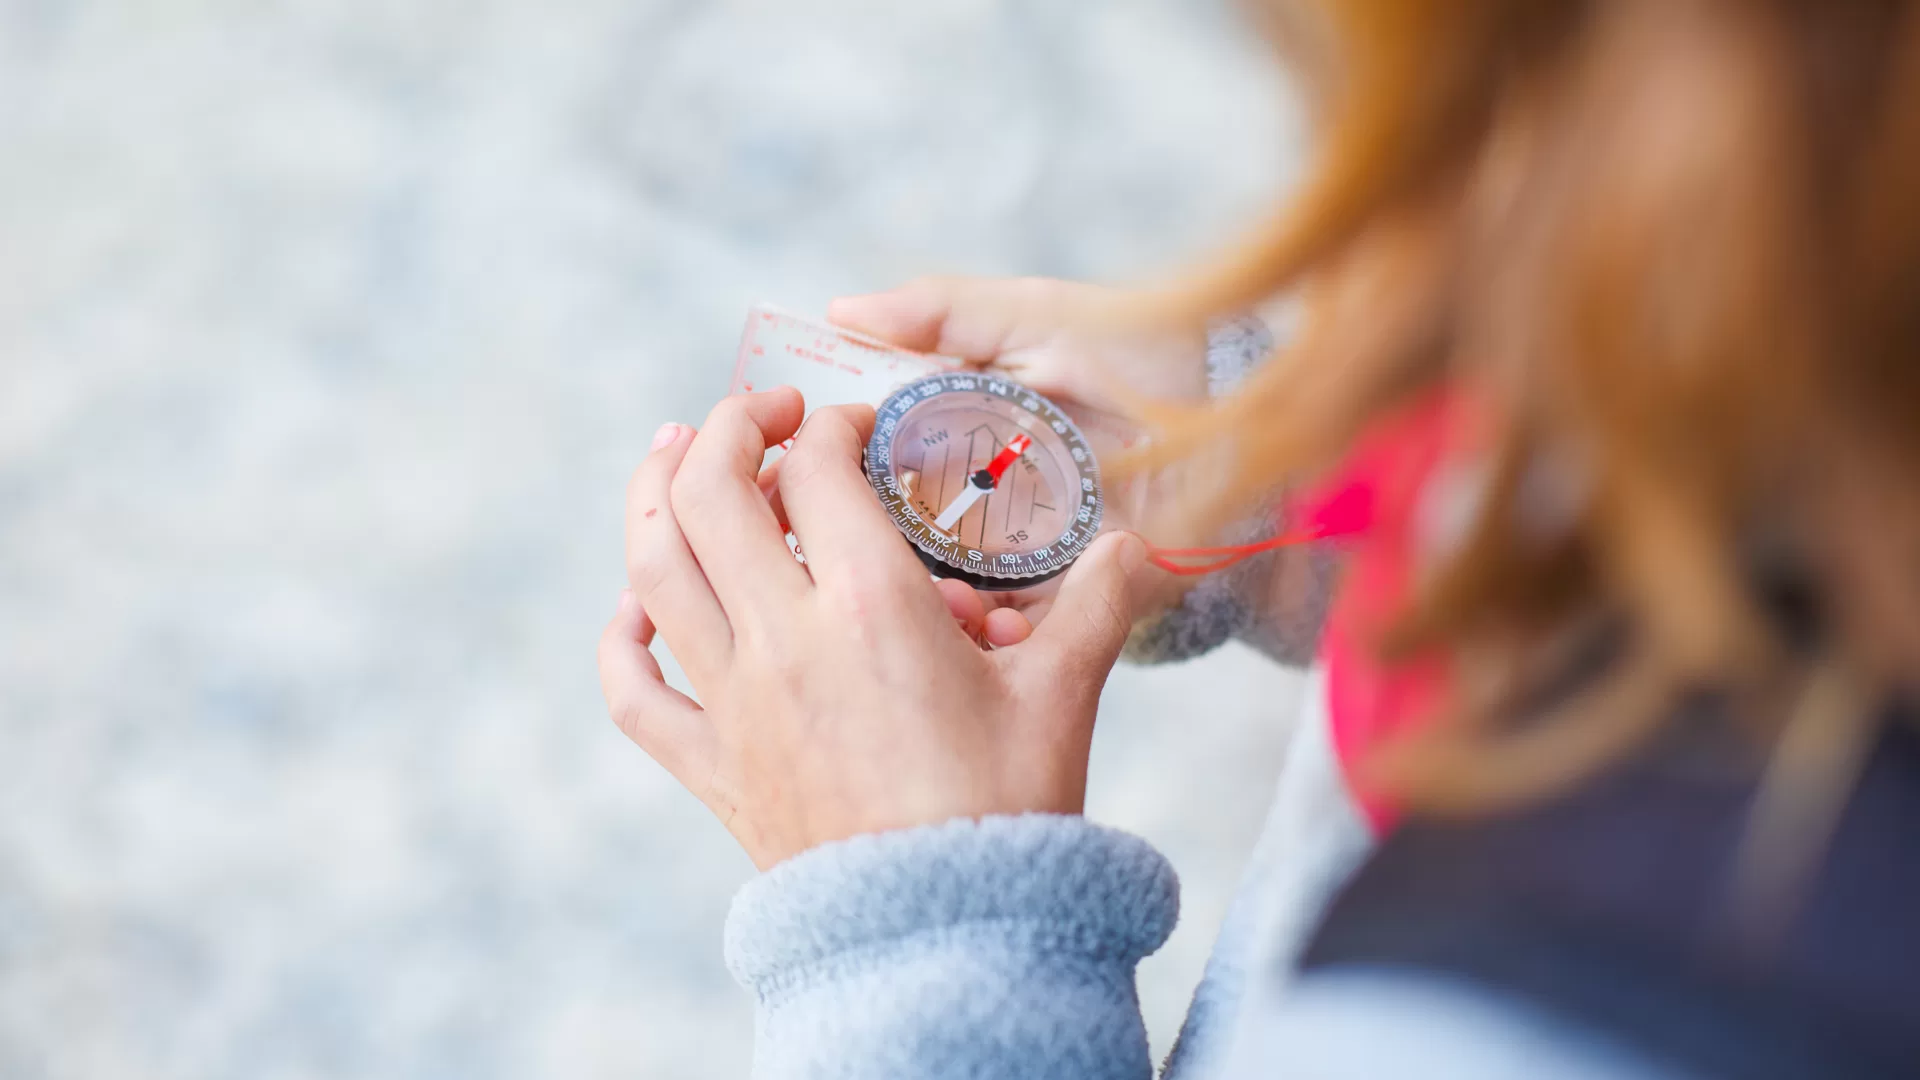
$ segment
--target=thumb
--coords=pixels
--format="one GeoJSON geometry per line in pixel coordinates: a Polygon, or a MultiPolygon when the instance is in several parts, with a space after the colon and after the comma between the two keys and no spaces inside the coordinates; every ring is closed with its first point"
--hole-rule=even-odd
{"type": "Polygon", "coordinates": [[[1043,654],[1035,659],[1056,671],[1096,671],[1104,674],[1115,663],[1131,627],[1129,577],[1146,559],[1146,543],[1133,533],[1117,532],[1102,536],[1070,567],[1045,617],[1021,650],[1028,655],[1043,654]]]}
{"type": "Polygon", "coordinates": [[[978,364],[994,363],[1009,351],[1034,347],[1059,330],[1065,305],[1076,297],[1101,295],[1103,291],[1090,286],[1037,278],[991,279],[934,276],[921,278],[888,292],[834,299],[828,307],[828,320],[836,325],[874,336],[899,347],[957,357],[978,364]]]}
{"type": "Polygon", "coordinates": [[[875,337],[898,347],[925,352],[940,352],[946,325],[954,307],[955,279],[923,278],[886,292],[836,298],[829,303],[827,310],[828,321],[835,325],[875,337]]]}

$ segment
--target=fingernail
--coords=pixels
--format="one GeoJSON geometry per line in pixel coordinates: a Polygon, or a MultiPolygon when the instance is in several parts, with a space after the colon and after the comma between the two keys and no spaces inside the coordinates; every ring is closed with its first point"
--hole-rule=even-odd
{"type": "Polygon", "coordinates": [[[1126,533],[1119,556],[1120,562],[1123,569],[1130,572],[1144,563],[1147,555],[1146,543],[1136,534],[1126,533]]]}
{"type": "Polygon", "coordinates": [[[651,443],[651,451],[657,451],[671,444],[677,437],[680,425],[674,422],[668,422],[657,431],[651,443]]]}
{"type": "Polygon", "coordinates": [[[634,591],[630,588],[623,588],[619,596],[617,604],[618,613],[624,615],[628,614],[632,611],[636,601],[634,591]]]}

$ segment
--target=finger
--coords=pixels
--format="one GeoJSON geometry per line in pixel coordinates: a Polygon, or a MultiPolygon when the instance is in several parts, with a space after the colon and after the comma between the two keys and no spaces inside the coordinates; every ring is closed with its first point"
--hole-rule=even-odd
{"type": "Polygon", "coordinates": [[[1022,649],[1050,671],[1081,674],[1106,673],[1117,659],[1130,628],[1129,576],[1145,562],[1145,543],[1133,534],[1121,532],[1102,535],[1069,569],[1046,617],[1039,623],[1022,649]]]}
{"type": "MultiPolygon", "coordinates": [[[[784,507],[784,501],[778,487],[778,480],[783,456],[763,468],[756,484],[766,499],[779,527],[787,537],[791,537],[792,529],[784,507]]],[[[805,569],[804,553],[794,541],[793,548],[796,562],[805,569]]],[[[808,571],[809,581],[812,575],[808,571]]]]}
{"type": "Polygon", "coordinates": [[[882,506],[863,472],[862,457],[874,424],[874,411],[868,406],[836,406],[816,410],[799,433],[782,464],[779,483],[788,520],[807,557],[809,571],[822,586],[844,587],[847,583],[870,575],[885,581],[926,580],[926,572],[882,506]]]}
{"type": "Polygon", "coordinates": [[[696,689],[709,686],[726,668],[732,653],[732,628],[701,568],[684,539],[671,506],[670,486],[693,440],[693,431],[684,425],[669,424],[656,437],[655,448],[636,470],[628,486],[626,529],[626,555],[629,583],[650,622],[658,625],[696,689]]]}
{"type": "Polygon", "coordinates": [[[943,579],[934,583],[947,605],[949,611],[969,638],[980,639],[989,616],[983,599],[975,589],[963,582],[951,579],[943,579]]]}
{"type": "MultiPolygon", "coordinates": [[[[617,640],[636,644],[642,652],[635,657],[641,667],[650,673],[653,678],[664,681],[664,675],[650,651],[656,629],[651,619],[640,605],[634,591],[629,587],[621,589],[614,618],[607,628],[607,634],[617,635],[617,640]]],[[[603,634],[602,646],[609,644],[609,639],[603,634]]]]}
{"type": "Polygon", "coordinates": [[[783,532],[790,531],[790,526],[787,519],[782,498],[778,489],[778,477],[782,458],[774,461],[763,468],[756,480],[756,485],[768,502],[769,508],[773,512],[776,523],[783,532]]]}
{"type": "Polygon", "coordinates": [[[1004,353],[1038,344],[1061,321],[1061,307],[1088,287],[1043,278],[981,279],[962,277],[924,277],[887,292],[835,299],[828,307],[828,321],[905,348],[948,355],[982,363],[993,361],[1004,353]]]}
{"type": "Polygon", "coordinates": [[[1034,627],[1028,616],[1021,611],[1010,608],[1000,608],[985,614],[981,635],[988,644],[996,648],[1003,648],[1019,645],[1031,637],[1034,627]]]}
{"type": "Polygon", "coordinates": [[[780,600],[805,593],[809,579],[792,557],[774,513],[756,485],[767,448],[791,438],[800,424],[804,406],[798,391],[785,387],[770,391],[729,397],[716,406],[689,448],[671,487],[672,508],[687,542],[730,620],[736,623],[782,608],[780,600]]]}
{"type": "Polygon", "coordinates": [[[613,720],[627,736],[684,783],[704,781],[698,770],[712,759],[717,750],[714,736],[696,702],[666,685],[660,666],[647,647],[654,628],[631,589],[623,591],[617,611],[600,638],[597,661],[604,694],[613,720]]]}

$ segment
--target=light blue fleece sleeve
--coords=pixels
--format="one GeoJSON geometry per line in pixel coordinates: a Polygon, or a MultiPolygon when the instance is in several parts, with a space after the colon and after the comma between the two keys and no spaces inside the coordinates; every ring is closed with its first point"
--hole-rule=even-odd
{"type": "Polygon", "coordinates": [[[927,1080],[1061,1078],[1148,1080],[1153,1072],[1135,988],[1135,965],[1163,943],[1177,920],[1178,882],[1168,861],[1142,840],[1072,816],[1026,815],[969,820],[853,838],[807,851],[749,882],[735,898],[725,929],[729,969],[757,997],[754,1076],[760,1080],[927,1080]]]}

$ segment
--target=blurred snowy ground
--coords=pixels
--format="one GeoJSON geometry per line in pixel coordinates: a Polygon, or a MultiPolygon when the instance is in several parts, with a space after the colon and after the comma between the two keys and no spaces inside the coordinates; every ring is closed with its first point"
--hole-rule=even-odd
{"type": "MultiPolygon", "coordinates": [[[[740,1077],[748,1067],[749,1005],[721,968],[718,933],[730,893],[751,869],[715,822],[604,719],[592,646],[621,583],[620,502],[627,473],[662,420],[698,420],[723,388],[743,312],[756,299],[817,312],[828,297],[935,270],[1121,278],[1150,276],[1207,250],[1267,203],[1296,154],[1275,73],[1220,0],[729,0],[123,0],[0,0],[0,1074],[10,1078],[740,1077]]],[[[1297,684],[1250,654],[1232,649],[1186,668],[1118,674],[1102,714],[1091,812],[1159,842],[1186,879],[1184,925],[1141,977],[1157,1054],[1167,1048],[1266,798],[1297,684]]]]}

